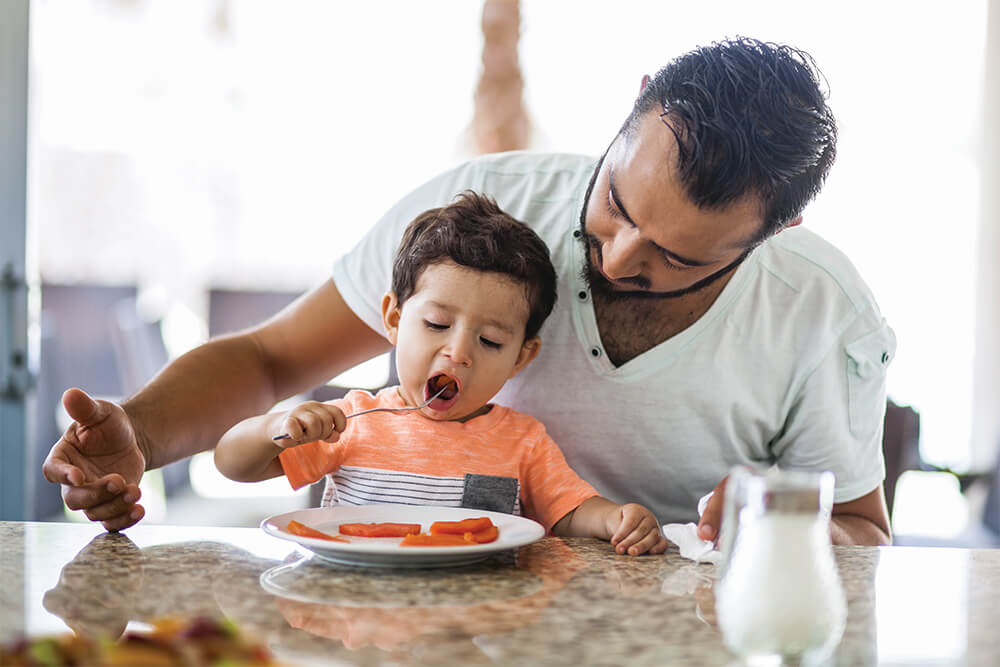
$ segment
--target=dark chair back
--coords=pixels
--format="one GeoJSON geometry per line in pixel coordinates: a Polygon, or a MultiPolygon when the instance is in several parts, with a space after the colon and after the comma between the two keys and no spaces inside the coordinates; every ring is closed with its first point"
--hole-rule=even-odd
{"type": "Polygon", "coordinates": [[[1000,539],[1000,448],[998,448],[997,459],[991,477],[983,511],[982,522],[985,527],[996,534],[997,538],[1000,539]]]}
{"type": "Polygon", "coordinates": [[[299,296],[300,292],[292,292],[211,288],[209,292],[209,307],[208,324],[210,337],[236,332],[260,323],[278,312],[299,296]]]}
{"type": "Polygon", "coordinates": [[[921,470],[922,466],[919,450],[920,426],[920,414],[911,407],[899,405],[888,399],[884,420],[883,449],[886,471],[884,487],[886,500],[890,516],[892,515],[896,485],[901,474],[908,470],[921,470]]]}

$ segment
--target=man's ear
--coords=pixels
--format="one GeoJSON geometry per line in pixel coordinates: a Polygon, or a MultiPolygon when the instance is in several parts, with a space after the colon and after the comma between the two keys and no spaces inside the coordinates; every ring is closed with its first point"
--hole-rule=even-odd
{"type": "Polygon", "coordinates": [[[643,76],[640,86],[639,95],[635,101],[638,102],[639,97],[647,85],[650,80],[650,76],[648,74],[643,76]]]}
{"type": "Polygon", "coordinates": [[[508,378],[512,378],[516,375],[533,360],[537,357],[541,346],[541,340],[537,335],[535,337],[528,339],[523,343],[514,366],[508,378]]]}
{"type": "Polygon", "coordinates": [[[401,308],[398,303],[395,293],[390,291],[385,294],[382,300],[381,304],[383,323],[387,338],[392,346],[396,345],[398,329],[401,313],[401,308]]]}

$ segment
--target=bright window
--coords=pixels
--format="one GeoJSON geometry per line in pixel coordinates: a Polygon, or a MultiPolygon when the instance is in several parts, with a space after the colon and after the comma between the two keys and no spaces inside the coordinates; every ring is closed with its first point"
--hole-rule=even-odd
{"type": "MultiPolygon", "coordinates": [[[[36,0],[32,5],[32,121],[30,216],[43,280],[137,283],[141,293],[158,295],[164,310],[204,319],[206,286],[304,290],[329,276],[330,266],[400,194],[471,154],[466,131],[472,112],[472,93],[480,67],[480,3],[456,0],[421,3],[381,0],[361,2],[230,0],[178,3],[171,0],[36,0]]],[[[523,0],[521,51],[526,103],[535,127],[534,148],[597,154],[605,148],[630,108],[642,77],[688,47],[737,34],[790,43],[812,53],[828,79],[841,130],[839,157],[826,189],[806,213],[806,224],[839,245],[865,275],[899,338],[899,352],[890,372],[890,395],[921,412],[925,458],[960,468],[969,462],[975,240],[980,186],[977,148],[983,69],[985,1],[942,3],[880,2],[803,3],[523,0]]]]}

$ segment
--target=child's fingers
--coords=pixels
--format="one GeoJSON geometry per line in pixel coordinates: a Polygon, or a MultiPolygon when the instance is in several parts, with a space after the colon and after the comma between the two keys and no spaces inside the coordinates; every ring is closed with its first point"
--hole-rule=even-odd
{"type": "Polygon", "coordinates": [[[334,428],[334,416],[326,406],[318,404],[301,416],[301,421],[305,429],[305,435],[306,441],[324,440],[331,441],[336,441],[337,437],[334,428]]]}
{"type": "Polygon", "coordinates": [[[329,404],[324,404],[324,408],[332,420],[332,430],[339,433],[345,431],[347,422],[346,417],[343,411],[337,407],[329,404]]]}
{"type": "Polygon", "coordinates": [[[287,435],[287,438],[274,438],[277,445],[284,447],[288,447],[318,440],[324,440],[335,443],[339,438],[339,433],[346,429],[346,419],[343,412],[336,406],[314,401],[310,401],[299,405],[288,413],[281,425],[281,432],[277,435],[287,435]]]}
{"type": "Polygon", "coordinates": [[[288,436],[288,440],[277,440],[276,442],[279,446],[286,447],[301,443],[304,433],[304,429],[298,418],[297,413],[292,412],[282,422],[280,428],[280,433],[288,436]]]}
{"type": "Polygon", "coordinates": [[[638,528],[625,535],[615,546],[616,553],[621,554],[629,553],[635,555],[632,550],[644,540],[649,534],[648,529],[638,528]]]}
{"type": "Polygon", "coordinates": [[[640,505],[630,504],[622,507],[621,512],[622,522],[612,539],[617,553],[622,554],[639,555],[648,551],[655,553],[660,553],[666,549],[666,541],[660,533],[659,527],[654,515],[648,510],[640,505]],[[628,533],[620,537],[619,533],[628,528],[628,533]]]}
{"type": "MultiPolygon", "coordinates": [[[[617,546],[639,527],[644,518],[645,510],[641,506],[634,504],[626,504],[619,509],[620,521],[618,526],[611,537],[610,542],[613,546],[617,546]]],[[[618,553],[625,553],[619,549],[618,553]]]]}
{"type": "Polygon", "coordinates": [[[639,526],[616,545],[616,552],[620,554],[627,554],[635,556],[645,553],[662,553],[666,550],[667,542],[660,532],[655,520],[651,516],[641,521],[639,526]]]}
{"type": "Polygon", "coordinates": [[[296,444],[301,444],[324,438],[324,431],[333,430],[324,426],[323,416],[314,411],[306,409],[298,409],[289,415],[284,424],[284,432],[291,436],[291,440],[296,444]]]}
{"type": "MultiPolygon", "coordinates": [[[[647,533],[632,545],[628,547],[625,553],[632,556],[638,556],[646,553],[653,554],[663,553],[666,549],[667,543],[666,539],[656,531],[652,531],[647,533]]],[[[632,535],[639,535],[639,533],[635,533],[632,535]]]]}

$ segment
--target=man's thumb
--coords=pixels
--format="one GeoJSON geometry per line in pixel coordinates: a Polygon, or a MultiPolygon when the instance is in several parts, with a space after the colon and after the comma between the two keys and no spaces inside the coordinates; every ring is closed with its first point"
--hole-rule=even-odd
{"type": "Polygon", "coordinates": [[[90,426],[102,420],[105,416],[104,411],[99,403],[82,390],[77,388],[70,388],[64,392],[62,399],[63,407],[71,418],[83,426],[90,426]]]}

